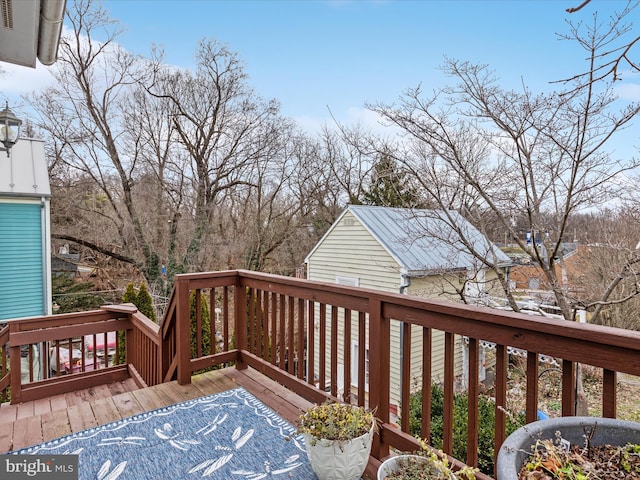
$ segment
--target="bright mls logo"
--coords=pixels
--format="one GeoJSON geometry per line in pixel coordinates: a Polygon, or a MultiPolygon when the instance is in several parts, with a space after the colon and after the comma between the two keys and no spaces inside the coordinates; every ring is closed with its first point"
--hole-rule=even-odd
{"type": "Polygon", "coordinates": [[[2,455],[0,458],[0,478],[9,480],[30,479],[69,480],[78,480],[78,455],[2,455]]]}

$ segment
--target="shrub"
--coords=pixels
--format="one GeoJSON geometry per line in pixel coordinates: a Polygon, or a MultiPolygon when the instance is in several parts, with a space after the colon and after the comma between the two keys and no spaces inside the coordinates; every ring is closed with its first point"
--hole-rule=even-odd
{"type": "Polygon", "coordinates": [[[140,312],[153,321],[156,322],[156,316],[155,311],[153,307],[153,300],[146,285],[147,284],[142,283],[139,288],[136,298],[136,302],[134,302],[140,312]]]}
{"type": "MultiPolygon", "coordinates": [[[[478,403],[479,416],[478,439],[478,447],[479,455],[478,466],[480,471],[488,475],[493,475],[494,469],[494,436],[495,404],[488,396],[480,395],[478,403]]],[[[454,421],[453,444],[453,457],[464,461],[467,457],[467,426],[468,396],[466,392],[454,394],[454,421]]],[[[444,395],[443,388],[437,385],[432,385],[431,431],[428,443],[436,449],[441,449],[443,444],[443,429],[444,395]]],[[[410,402],[410,417],[409,421],[410,433],[415,436],[420,436],[421,422],[421,400],[422,392],[418,391],[411,395],[410,402]]],[[[513,417],[507,415],[507,435],[525,424],[525,415],[522,413],[513,417]]]]}
{"type": "MultiPolygon", "coordinates": [[[[211,346],[211,333],[210,310],[205,295],[201,294],[200,311],[201,309],[201,351],[203,356],[215,353],[215,345],[211,346]]],[[[191,345],[191,358],[197,358],[197,328],[196,305],[196,292],[192,290],[190,297],[190,323],[191,345]]]]}
{"type": "Polygon", "coordinates": [[[107,303],[118,301],[117,296],[95,292],[95,285],[90,282],[78,282],[68,276],[62,275],[53,275],[51,280],[53,297],[58,307],[54,312],[58,314],[94,310],[107,303]]]}
{"type": "MultiPolygon", "coordinates": [[[[148,289],[144,283],[141,284],[137,292],[133,283],[131,281],[127,286],[122,297],[122,303],[131,303],[135,305],[139,311],[150,319],[155,322],[156,318],[155,312],[153,306],[153,301],[148,289]]],[[[125,362],[125,348],[126,338],[124,330],[117,333],[118,341],[118,349],[115,362],[117,364],[121,364],[125,362]]]]}

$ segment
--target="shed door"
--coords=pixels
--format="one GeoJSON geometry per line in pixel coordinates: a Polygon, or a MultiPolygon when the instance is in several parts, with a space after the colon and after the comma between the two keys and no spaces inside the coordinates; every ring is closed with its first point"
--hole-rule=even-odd
{"type": "Polygon", "coordinates": [[[14,318],[41,315],[45,314],[43,303],[43,274],[42,253],[41,204],[26,204],[0,203],[0,319],[14,318]]]}

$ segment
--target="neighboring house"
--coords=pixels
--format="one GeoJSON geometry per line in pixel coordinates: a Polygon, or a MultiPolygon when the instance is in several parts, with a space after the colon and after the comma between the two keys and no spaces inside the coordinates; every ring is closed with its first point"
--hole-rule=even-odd
{"type": "MultiPolygon", "coordinates": [[[[470,247],[494,260],[497,265],[507,267],[511,263],[508,257],[459,214],[450,212],[350,205],[340,216],[305,259],[308,279],[440,299],[461,300],[461,293],[469,300],[482,301],[490,292],[495,275],[477,261],[460,239],[461,232],[467,240],[470,247]],[[441,219],[445,213],[450,216],[456,228],[441,219]]],[[[392,339],[391,402],[398,404],[400,388],[400,326],[398,322],[391,322],[392,339]]],[[[435,382],[443,378],[443,332],[434,334],[432,374],[435,382]]],[[[421,334],[416,328],[412,348],[412,375],[417,379],[422,369],[421,360],[421,334]]],[[[357,359],[357,351],[361,347],[356,339],[351,345],[352,359],[357,359]]],[[[340,371],[345,367],[339,357],[340,371]]],[[[462,354],[457,359],[460,368],[462,354]]],[[[354,364],[346,368],[355,369],[354,364]]],[[[352,331],[357,331],[355,324],[352,331]]]]}
{"type": "Polygon", "coordinates": [[[79,271],[78,265],[80,256],[79,254],[67,254],[59,253],[59,254],[52,256],[52,275],[64,275],[69,278],[73,279],[79,271]]]}
{"type": "Polygon", "coordinates": [[[22,138],[12,147],[9,158],[4,152],[0,154],[0,321],[7,319],[52,314],[51,298],[50,199],[51,194],[43,141],[22,138]]]}
{"type": "MultiPolygon", "coordinates": [[[[512,290],[524,292],[532,299],[544,302],[554,302],[554,297],[548,283],[546,276],[539,265],[531,259],[530,254],[523,252],[517,253],[519,261],[514,259],[514,264],[510,269],[510,281],[512,290]]],[[[576,288],[576,280],[584,268],[582,264],[591,247],[579,245],[572,243],[565,243],[561,245],[563,254],[562,261],[555,261],[555,274],[561,285],[568,289],[576,288]]],[[[514,254],[508,254],[513,258],[514,254]]]]}

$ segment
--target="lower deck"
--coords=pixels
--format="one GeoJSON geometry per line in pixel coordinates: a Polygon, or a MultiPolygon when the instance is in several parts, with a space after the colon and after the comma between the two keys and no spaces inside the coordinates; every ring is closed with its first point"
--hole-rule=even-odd
{"type": "Polygon", "coordinates": [[[300,414],[312,404],[252,369],[238,370],[234,366],[193,376],[191,385],[180,385],[174,381],[138,390],[132,378],[124,381],[15,405],[4,404],[0,405],[0,453],[4,453],[58,438],[69,434],[184,401],[221,392],[237,387],[243,387],[289,423],[295,424],[300,414]]]}

